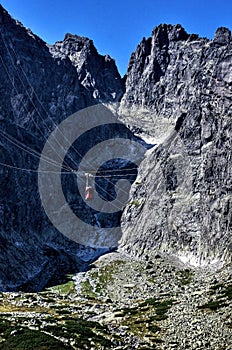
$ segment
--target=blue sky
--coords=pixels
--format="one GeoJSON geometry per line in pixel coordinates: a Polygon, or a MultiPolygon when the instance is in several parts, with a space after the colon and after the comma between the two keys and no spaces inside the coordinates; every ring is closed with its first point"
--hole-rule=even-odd
{"type": "Polygon", "coordinates": [[[109,54],[115,59],[122,76],[126,71],[130,55],[135,49],[137,45],[141,40],[143,36],[147,37],[151,35],[153,27],[161,23],[182,24],[189,33],[195,33],[209,38],[213,38],[216,28],[220,26],[224,26],[228,27],[232,30],[232,0],[194,0],[190,1],[186,0],[82,0],[68,0],[64,1],[58,0],[4,0],[0,2],[10,13],[14,17],[20,20],[25,25],[47,42],[52,43],[62,39],[67,32],[89,37],[93,40],[100,54],[109,54]]]}

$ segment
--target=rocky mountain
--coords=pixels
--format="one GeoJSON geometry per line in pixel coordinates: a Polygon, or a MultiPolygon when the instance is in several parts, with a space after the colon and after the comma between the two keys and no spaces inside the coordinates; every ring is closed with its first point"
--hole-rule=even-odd
{"type": "MultiPolygon", "coordinates": [[[[42,290],[46,285],[57,283],[68,273],[85,269],[97,256],[117,247],[115,243],[103,248],[82,245],[63,236],[50,222],[42,207],[38,189],[38,168],[41,153],[48,137],[59,123],[74,113],[86,107],[103,104],[111,107],[99,107],[98,113],[116,111],[125,124],[118,123],[118,118],[112,113],[110,125],[97,126],[95,117],[87,117],[81,128],[87,128],[89,123],[95,123],[96,127],[89,131],[73,144],[63,162],[67,170],[77,170],[83,156],[100,142],[112,139],[125,139],[139,143],[144,150],[137,155],[134,147],[124,148],[118,158],[110,143],[105,148],[110,160],[103,163],[99,171],[114,175],[108,181],[99,177],[96,186],[101,198],[109,202],[115,201],[117,193],[116,184],[119,178],[114,169],[120,170],[123,178],[133,184],[129,200],[122,217],[123,235],[119,249],[133,255],[152,258],[160,252],[194,265],[218,267],[231,261],[231,97],[232,67],[231,50],[231,32],[225,28],[218,29],[213,40],[199,37],[195,34],[189,34],[179,25],[160,25],[154,29],[151,38],[143,39],[131,57],[125,81],[121,78],[113,59],[99,54],[90,39],[67,33],[64,40],[49,46],[20,23],[16,21],[0,5],[0,89],[1,93],[0,120],[1,147],[0,164],[0,234],[1,246],[0,289],[5,290],[42,290]],[[149,147],[139,136],[155,145],[147,154],[139,168],[139,174],[135,182],[137,171],[129,160],[137,157],[137,163],[143,158],[143,154],[149,147]]],[[[69,206],[75,214],[94,227],[100,241],[109,228],[120,227],[121,212],[103,214],[85,205],[78,191],[75,174],[62,175],[62,188],[69,206]]],[[[81,224],[77,231],[83,236],[87,233],[81,224]]]]}
{"type": "Polygon", "coordinates": [[[63,42],[56,43],[53,47],[48,45],[17,21],[13,20],[7,12],[0,6],[0,16],[1,34],[0,38],[1,52],[1,75],[2,79],[1,90],[2,99],[0,112],[2,117],[36,134],[44,137],[54,125],[73,113],[81,109],[99,102],[116,102],[124,92],[124,85],[113,60],[108,56],[99,55],[91,40],[73,35],[67,34],[63,42]],[[79,54],[80,56],[79,66],[75,63],[79,54]]]}
{"type": "Polygon", "coordinates": [[[93,41],[85,37],[69,34],[66,35],[63,41],[57,42],[52,46],[49,47],[51,52],[55,58],[69,58],[77,71],[78,79],[81,84],[88,92],[91,98],[98,102],[118,102],[125,91],[125,86],[119,74],[114,60],[109,55],[103,56],[98,53],[93,43],[93,41]]]}
{"type": "MultiPolygon", "coordinates": [[[[42,207],[38,189],[38,168],[41,153],[48,136],[61,121],[77,111],[100,102],[113,102],[119,100],[124,91],[124,84],[119,74],[114,61],[108,56],[99,55],[91,40],[68,34],[63,41],[50,46],[10,16],[4,8],[0,5],[0,89],[1,93],[0,114],[0,149],[0,210],[1,214],[0,235],[1,246],[0,259],[0,289],[9,291],[18,289],[29,290],[40,290],[46,285],[62,280],[67,273],[86,268],[88,262],[108,249],[97,249],[75,243],[64,236],[51,224],[42,207]]],[[[132,132],[120,123],[111,127],[103,125],[84,136],[76,143],[76,152],[71,149],[65,160],[67,169],[77,169],[82,155],[97,143],[113,137],[134,138],[132,132]]],[[[99,229],[103,222],[109,226],[117,225],[121,215],[120,210],[115,215],[109,214],[107,218],[97,216],[95,211],[85,206],[78,192],[75,175],[70,173],[62,178],[63,190],[72,209],[99,229]]],[[[99,179],[98,186],[103,192],[115,194],[111,184],[116,181],[112,177],[112,183],[99,179]]],[[[117,166],[122,167],[126,165],[119,160],[117,166]]],[[[111,168],[116,166],[108,163],[104,168],[111,168]]],[[[128,178],[131,182],[136,173],[128,178]]],[[[112,150],[108,150],[114,159],[112,150]]]]}
{"type": "Polygon", "coordinates": [[[126,90],[121,103],[122,117],[134,124],[134,128],[153,136],[158,145],[148,152],[139,169],[139,175],[132,188],[129,204],[124,212],[122,220],[124,233],[121,243],[121,249],[137,256],[154,256],[158,251],[176,257],[187,263],[198,266],[217,267],[231,262],[231,227],[232,194],[231,169],[232,131],[232,38],[230,30],[226,28],[218,28],[213,39],[200,38],[194,34],[189,35],[180,25],[160,25],[153,30],[152,37],[142,40],[131,57],[126,80],[126,90]]]}

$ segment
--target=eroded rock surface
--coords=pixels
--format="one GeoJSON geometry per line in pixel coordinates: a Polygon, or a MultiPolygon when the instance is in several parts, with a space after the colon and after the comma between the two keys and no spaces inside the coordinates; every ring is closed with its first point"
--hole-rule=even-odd
{"type": "Polygon", "coordinates": [[[93,41],[85,37],[70,34],[66,34],[64,41],[56,42],[54,46],[50,46],[50,50],[53,56],[57,58],[69,58],[77,71],[78,79],[81,85],[85,88],[86,94],[89,94],[91,98],[98,102],[118,102],[121,98],[125,90],[124,84],[119,74],[114,60],[108,55],[103,56],[98,53],[93,43],[93,41]]]}
{"type": "MultiPolygon", "coordinates": [[[[124,85],[113,60],[108,56],[99,55],[91,40],[67,34],[64,42],[56,43],[52,48],[20,23],[16,21],[0,5],[0,89],[1,93],[0,120],[1,153],[0,158],[1,166],[0,175],[0,234],[1,248],[0,289],[9,291],[21,289],[26,290],[40,290],[48,283],[60,282],[66,273],[85,268],[87,263],[107,249],[94,249],[72,242],[55,229],[44,212],[38,191],[38,168],[40,155],[48,136],[61,121],[77,111],[100,102],[109,102],[118,101],[124,90],[124,85]]],[[[133,138],[133,134],[123,125],[110,128],[102,127],[83,137],[76,146],[78,151],[67,157],[68,169],[77,169],[79,163],[83,154],[97,143],[111,137],[133,138]]],[[[70,206],[85,219],[99,227],[104,220],[108,226],[119,222],[120,213],[109,218],[96,217],[95,213],[84,206],[81,198],[77,191],[76,176],[69,173],[63,180],[63,188],[70,206]]],[[[97,184],[104,194],[112,191],[112,185],[101,181],[97,184]]],[[[116,166],[123,167],[123,161],[116,166]]],[[[83,177],[83,187],[86,179],[83,177]]],[[[110,164],[104,165],[109,168],[110,164]]]]}
{"type": "Polygon", "coordinates": [[[231,191],[232,111],[232,58],[231,53],[232,45],[231,32],[225,28],[218,29],[213,40],[187,34],[181,26],[161,25],[154,29],[151,38],[143,40],[131,57],[126,82],[126,92],[122,101],[122,109],[126,115],[127,108],[137,108],[139,115],[134,114],[134,124],[158,140],[159,145],[149,152],[140,167],[139,176],[132,189],[130,202],[123,214],[123,226],[124,234],[121,245],[125,251],[138,255],[149,254],[159,251],[178,256],[183,260],[194,265],[208,265],[216,267],[231,260],[231,206],[232,200],[231,191]],[[159,121],[171,120],[166,135],[160,140],[159,121]],[[148,112],[145,120],[139,120],[142,108],[148,112]]]}

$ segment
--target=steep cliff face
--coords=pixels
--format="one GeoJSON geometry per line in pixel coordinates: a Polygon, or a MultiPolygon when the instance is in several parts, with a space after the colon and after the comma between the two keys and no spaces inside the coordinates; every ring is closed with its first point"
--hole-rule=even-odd
{"type": "Polygon", "coordinates": [[[40,135],[45,136],[54,128],[54,124],[57,124],[66,117],[79,110],[98,102],[109,102],[118,101],[124,90],[124,85],[113,60],[108,56],[99,55],[91,40],[73,35],[67,34],[64,41],[57,43],[53,46],[49,46],[20,23],[12,19],[6,11],[0,6],[0,22],[1,28],[0,39],[1,61],[1,108],[0,113],[2,117],[40,135]]]}
{"type": "Polygon", "coordinates": [[[18,22],[13,20],[4,9],[0,6],[0,18],[1,32],[0,36],[1,64],[1,117],[10,122],[17,124],[39,136],[46,137],[50,130],[54,128],[54,124],[59,122],[71,113],[94,103],[88,96],[84,94],[84,90],[78,79],[75,69],[69,59],[57,59],[53,58],[46,44],[29,30],[25,28],[18,22]]]}
{"type": "MultiPolygon", "coordinates": [[[[53,47],[49,46],[20,23],[16,21],[0,6],[0,135],[0,234],[1,245],[0,252],[0,290],[41,290],[46,284],[61,280],[66,273],[85,268],[86,263],[108,249],[94,249],[72,242],[55,229],[47,217],[42,207],[38,189],[38,168],[40,155],[48,136],[61,121],[79,110],[100,102],[110,102],[118,100],[122,94],[124,86],[113,60],[107,56],[100,56],[89,39],[70,35],[66,35],[64,42],[56,43],[53,47]]],[[[76,146],[79,151],[66,159],[71,169],[77,169],[81,156],[96,143],[111,137],[133,138],[132,134],[126,127],[117,125],[110,128],[102,126],[83,136],[76,146]]],[[[101,221],[110,221],[103,217],[96,217],[96,213],[85,206],[78,192],[75,175],[68,175],[62,179],[63,188],[68,202],[79,213],[90,222],[101,225],[101,221]]],[[[110,182],[99,180],[98,187],[105,191],[112,192],[110,182]]],[[[115,216],[111,215],[112,226],[119,221],[120,212],[115,216]]],[[[115,165],[105,164],[106,169],[115,165]]],[[[119,166],[124,166],[122,161],[119,166]]]]}
{"type": "Polygon", "coordinates": [[[154,29],[151,38],[143,40],[131,57],[127,76],[126,89],[121,108],[126,119],[128,107],[138,111],[133,120],[135,125],[144,128],[145,132],[156,138],[158,145],[148,153],[140,168],[139,176],[132,189],[130,202],[123,214],[123,238],[121,244],[124,250],[139,255],[146,254],[151,255],[159,251],[177,256],[183,260],[195,265],[220,265],[231,260],[231,227],[232,184],[231,180],[232,120],[232,41],[231,32],[225,28],[219,28],[212,41],[187,34],[181,26],[161,25],[154,29]],[[159,126],[167,120],[165,133],[159,126]]]}

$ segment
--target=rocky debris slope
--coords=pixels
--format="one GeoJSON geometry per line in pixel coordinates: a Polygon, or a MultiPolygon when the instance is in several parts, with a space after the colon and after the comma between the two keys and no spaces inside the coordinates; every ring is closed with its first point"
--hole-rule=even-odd
{"type": "Polygon", "coordinates": [[[157,255],[153,261],[145,260],[134,260],[127,256],[114,253],[102,257],[94,263],[90,271],[76,275],[65,284],[57,286],[38,294],[12,293],[3,293],[0,305],[1,330],[1,348],[6,349],[13,348],[13,344],[19,348],[23,346],[31,347],[32,338],[35,346],[39,350],[41,340],[45,335],[50,336],[42,340],[52,349],[52,342],[57,341],[70,349],[101,349],[128,350],[138,349],[142,350],[155,349],[195,349],[200,350],[208,348],[218,350],[224,349],[229,350],[232,339],[231,326],[231,269],[209,274],[204,270],[198,271],[178,263],[174,263],[157,255]]]}
{"type": "Polygon", "coordinates": [[[187,34],[181,26],[161,25],[154,29],[151,38],[143,40],[131,57],[126,82],[126,92],[122,100],[122,109],[125,119],[128,108],[134,108],[139,112],[134,114],[134,125],[156,138],[159,145],[149,152],[140,167],[139,175],[131,190],[131,198],[122,218],[124,235],[121,244],[122,250],[139,256],[155,254],[159,251],[177,256],[184,262],[189,262],[193,265],[208,265],[214,268],[231,261],[231,221],[232,185],[231,181],[232,119],[232,38],[230,30],[222,27],[218,29],[213,40],[187,34]],[[159,141],[160,127],[165,119],[169,126],[159,141]],[[143,109],[145,110],[144,119],[140,118],[143,109]]]}

